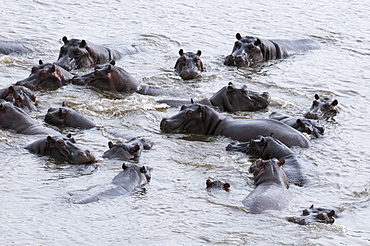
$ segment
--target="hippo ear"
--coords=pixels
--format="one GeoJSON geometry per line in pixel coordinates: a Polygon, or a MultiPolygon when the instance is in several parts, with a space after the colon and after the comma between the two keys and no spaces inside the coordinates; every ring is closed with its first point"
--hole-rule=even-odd
{"type": "Polygon", "coordinates": [[[128,168],[128,165],[125,163],[122,164],[122,169],[125,170],[128,168]]]}
{"type": "Polygon", "coordinates": [[[313,203],[310,207],[310,209],[313,209],[314,208],[314,204],[313,203]]]}
{"type": "Polygon", "coordinates": [[[230,185],[229,183],[225,183],[223,187],[225,191],[229,191],[230,185]]]}
{"type": "Polygon", "coordinates": [[[62,107],[65,107],[66,105],[64,100],[62,103],[62,107]]]}
{"type": "Polygon", "coordinates": [[[68,40],[66,36],[65,35],[62,39],[62,40],[64,43],[65,44],[69,43],[68,42],[68,40]]]}
{"type": "Polygon", "coordinates": [[[242,38],[240,34],[241,33],[237,33],[236,35],[236,39],[239,40],[242,38]]]}
{"type": "Polygon", "coordinates": [[[243,85],[241,89],[243,91],[241,92],[248,93],[248,89],[247,85],[243,85]]]}
{"type": "Polygon", "coordinates": [[[228,86],[232,86],[233,84],[234,83],[230,82],[229,81],[228,86]]]}
{"type": "Polygon", "coordinates": [[[72,138],[72,134],[70,133],[69,133],[65,136],[68,138],[72,138]]]}
{"type": "Polygon", "coordinates": [[[56,69],[55,68],[55,64],[53,64],[49,71],[50,73],[54,73],[56,69]]]}
{"type": "Polygon", "coordinates": [[[66,114],[66,112],[63,108],[59,108],[59,112],[58,113],[60,117],[64,118],[66,114]]]}
{"type": "Polygon", "coordinates": [[[301,119],[297,119],[296,122],[298,126],[303,126],[303,123],[301,119]]]}
{"type": "Polygon", "coordinates": [[[79,46],[80,48],[84,48],[86,45],[86,41],[84,40],[82,40],[79,46]]]}
{"type": "Polygon", "coordinates": [[[202,53],[201,50],[198,50],[197,53],[198,56],[200,57],[202,53]]]}
{"type": "Polygon", "coordinates": [[[55,141],[51,136],[47,136],[47,142],[50,143],[54,143],[55,141]]]}
{"type": "Polygon", "coordinates": [[[231,92],[234,91],[234,88],[232,83],[230,82],[227,87],[227,92],[231,92]]]}
{"type": "Polygon", "coordinates": [[[281,166],[285,164],[285,159],[280,159],[277,164],[281,167],[281,166]]]}
{"type": "Polygon", "coordinates": [[[184,53],[183,49],[180,49],[179,51],[179,55],[182,56],[184,53]]]}
{"type": "Polygon", "coordinates": [[[275,138],[273,131],[270,135],[270,137],[275,138]]]}
{"type": "Polygon", "coordinates": [[[146,167],[144,166],[143,165],[140,169],[141,174],[142,173],[146,173],[147,171],[146,167]]]}
{"type": "Polygon", "coordinates": [[[140,150],[140,147],[137,143],[136,145],[130,148],[129,151],[131,154],[134,154],[140,150]]]}
{"type": "Polygon", "coordinates": [[[327,214],[329,218],[330,217],[334,217],[335,216],[335,212],[336,211],[332,210],[327,214]]]}
{"type": "Polygon", "coordinates": [[[40,59],[39,61],[39,65],[42,65],[43,63],[44,62],[40,59]]]}
{"type": "Polygon", "coordinates": [[[9,93],[13,93],[14,91],[14,87],[13,86],[9,86],[8,89],[9,93]]]}
{"type": "Polygon", "coordinates": [[[257,46],[261,45],[261,40],[257,38],[255,42],[254,43],[255,46],[257,46]]]}
{"type": "Polygon", "coordinates": [[[205,188],[211,188],[212,186],[212,181],[209,179],[206,180],[206,185],[207,187],[205,188]]]}
{"type": "Polygon", "coordinates": [[[108,143],[108,147],[111,149],[114,145],[110,140],[108,143]]]}
{"type": "Polygon", "coordinates": [[[112,65],[115,65],[115,60],[113,60],[109,63],[112,65]]]}
{"type": "Polygon", "coordinates": [[[194,100],[195,99],[191,98],[191,104],[194,104],[194,100]]]}
{"type": "Polygon", "coordinates": [[[0,103],[0,110],[4,109],[4,107],[3,103],[0,103]]]}
{"type": "Polygon", "coordinates": [[[338,102],[336,98],[331,104],[333,106],[337,106],[338,104],[338,102]]]}
{"type": "Polygon", "coordinates": [[[317,101],[319,99],[319,95],[317,94],[315,94],[314,97],[317,101]]]}

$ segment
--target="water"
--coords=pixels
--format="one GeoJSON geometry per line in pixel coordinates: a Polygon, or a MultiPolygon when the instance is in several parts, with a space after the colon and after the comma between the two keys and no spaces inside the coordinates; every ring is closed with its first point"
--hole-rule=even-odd
{"type": "MultiPolygon", "coordinates": [[[[58,164],[52,159],[30,154],[22,147],[38,138],[0,130],[0,152],[3,160],[0,164],[1,228],[0,245],[118,245],[328,245],[363,245],[370,244],[368,160],[369,134],[369,84],[370,28],[368,24],[369,3],[360,0],[318,1],[313,2],[293,1],[187,1],[105,1],[101,0],[84,2],[62,1],[57,4],[46,1],[12,1],[4,0],[0,11],[1,39],[27,41],[35,45],[35,54],[22,57],[0,56],[0,81],[2,89],[28,76],[31,68],[41,59],[45,62],[54,62],[57,58],[62,36],[85,39],[98,44],[106,44],[122,49],[134,43],[142,49],[141,53],[125,57],[116,63],[142,82],[168,88],[172,94],[157,97],[98,91],[71,85],[49,92],[37,92],[40,111],[30,114],[41,122],[48,108],[61,105],[63,101],[69,106],[85,114],[103,128],[87,130],[63,129],[63,135],[71,131],[79,144],[91,150],[99,160],[94,165],[78,167],[66,164],[58,164]],[[160,119],[176,114],[178,109],[168,109],[153,102],[157,99],[170,98],[176,95],[185,99],[208,97],[229,82],[247,84],[251,90],[270,92],[273,98],[271,106],[260,112],[240,112],[233,115],[250,118],[267,118],[271,112],[278,111],[299,116],[309,107],[315,93],[339,100],[340,113],[332,122],[323,122],[326,128],[325,137],[312,141],[312,148],[296,153],[307,160],[307,173],[311,181],[307,187],[290,187],[294,198],[286,210],[260,215],[247,214],[240,203],[253,189],[253,180],[247,170],[252,161],[242,154],[225,152],[225,147],[231,140],[220,137],[198,137],[179,134],[162,134],[159,128],[160,119]],[[108,182],[120,171],[121,162],[101,159],[103,152],[108,149],[107,142],[135,136],[148,138],[154,145],[152,150],[145,151],[137,163],[153,167],[152,181],[143,191],[131,196],[82,205],[71,204],[68,200],[68,192],[108,182]],[[322,48],[305,54],[251,68],[224,67],[223,58],[230,53],[237,32],[268,38],[311,38],[319,42],[322,48]],[[195,52],[200,48],[206,71],[200,79],[184,82],[172,72],[180,48],[195,52]],[[286,221],[286,217],[296,215],[311,205],[342,210],[342,216],[332,225],[319,224],[300,226],[286,221]],[[231,192],[207,192],[204,185],[207,178],[226,180],[231,184],[231,192]]],[[[82,74],[91,70],[86,69],[77,72],[82,74]]]]}

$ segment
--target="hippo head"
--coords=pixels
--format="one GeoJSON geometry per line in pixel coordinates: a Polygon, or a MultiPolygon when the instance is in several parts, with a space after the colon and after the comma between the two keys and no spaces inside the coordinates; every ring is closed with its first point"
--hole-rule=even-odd
{"type": "Polygon", "coordinates": [[[9,86],[9,87],[2,90],[0,90],[0,99],[3,99],[12,103],[16,106],[20,108],[26,109],[31,111],[35,111],[37,110],[36,105],[37,105],[36,101],[36,97],[33,92],[29,89],[23,86],[9,86]]]}
{"type": "Polygon", "coordinates": [[[180,49],[179,52],[180,57],[177,60],[175,65],[175,69],[179,76],[184,80],[188,80],[196,78],[200,76],[204,69],[203,68],[203,64],[200,58],[201,54],[200,50],[197,51],[197,53],[189,52],[184,53],[183,49],[180,49]]]}
{"type": "Polygon", "coordinates": [[[81,68],[86,66],[83,64],[93,64],[93,62],[89,60],[89,52],[88,50],[89,48],[85,40],[73,39],[68,40],[66,36],[65,35],[62,39],[62,40],[64,44],[60,49],[59,56],[57,62],[58,65],[69,71],[76,68],[81,68]]]}
{"type": "Polygon", "coordinates": [[[138,166],[134,164],[130,165],[128,165],[125,163],[122,164],[122,168],[124,171],[128,171],[128,169],[133,168],[138,169],[138,172],[145,178],[142,180],[142,184],[144,184],[150,182],[151,178],[151,174],[152,168],[150,168],[147,166],[138,167],[138,166]]]}
{"type": "Polygon", "coordinates": [[[243,37],[237,32],[236,37],[237,41],[235,43],[231,54],[227,56],[224,62],[225,65],[234,66],[251,66],[256,63],[260,62],[264,60],[260,45],[262,44],[259,38],[248,36],[243,37]]]}
{"type": "Polygon", "coordinates": [[[49,89],[56,89],[68,83],[74,76],[56,64],[48,63],[43,64],[42,60],[39,60],[39,65],[32,68],[31,73],[28,78],[17,82],[16,85],[21,85],[26,87],[32,90],[49,89]]]}
{"type": "Polygon", "coordinates": [[[151,148],[151,144],[144,139],[136,138],[134,138],[126,142],[118,141],[114,145],[110,140],[108,143],[109,150],[108,150],[103,154],[103,158],[113,159],[128,160],[138,160],[138,159],[141,155],[141,153],[143,149],[147,150],[151,148]]]}
{"type": "Polygon", "coordinates": [[[314,208],[314,205],[310,205],[312,206],[308,209],[304,209],[301,216],[297,217],[292,217],[288,218],[288,221],[302,225],[307,225],[315,222],[327,224],[332,224],[336,221],[334,219],[338,217],[334,210],[330,209],[318,208],[314,208]]]}
{"type": "Polygon", "coordinates": [[[292,127],[294,128],[301,132],[304,132],[314,137],[315,138],[317,138],[324,134],[324,127],[320,125],[315,121],[307,119],[297,119],[295,124],[296,125],[292,127]]]}
{"type": "Polygon", "coordinates": [[[253,91],[248,90],[247,85],[238,86],[234,85],[231,81],[229,84],[221,89],[215,94],[210,98],[212,105],[218,107],[222,111],[234,112],[237,111],[253,111],[268,107],[271,100],[270,94],[267,91],[261,94],[253,91]]]}
{"type": "Polygon", "coordinates": [[[206,189],[222,189],[226,191],[229,191],[230,187],[230,184],[226,182],[223,182],[218,180],[212,181],[209,179],[207,179],[206,182],[206,189]]]}
{"type": "Polygon", "coordinates": [[[339,110],[337,106],[339,102],[335,99],[336,100],[331,100],[329,97],[321,98],[316,94],[315,95],[315,100],[314,100],[310,109],[304,116],[305,118],[312,119],[332,118],[333,117],[339,113],[339,110]]]}
{"type": "Polygon", "coordinates": [[[248,172],[253,173],[256,186],[268,182],[272,182],[280,185],[284,185],[287,188],[289,188],[289,183],[286,175],[283,169],[282,170],[282,165],[286,163],[284,159],[279,160],[275,158],[272,159],[267,160],[257,159],[250,167],[248,172]]]}

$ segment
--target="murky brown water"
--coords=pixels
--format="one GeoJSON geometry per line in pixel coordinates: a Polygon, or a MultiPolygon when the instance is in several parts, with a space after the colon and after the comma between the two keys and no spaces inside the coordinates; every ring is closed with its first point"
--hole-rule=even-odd
{"type": "Polygon", "coordinates": [[[54,62],[57,58],[62,36],[81,38],[100,44],[107,44],[120,48],[133,44],[140,46],[142,53],[125,57],[117,63],[142,82],[167,88],[174,94],[186,99],[208,97],[229,82],[247,84],[251,90],[271,92],[273,103],[264,111],[235,114],[242,117],[265,118],[274,110],[300,116],[310,105],[315,93],[338,99],[341,113],[331,122],[324,122],[326,132],[324,137],[313,141],[310,149],[296,152],[307,160],[307,172],[311,181],[307,187],[290,187],[294,197],[286,211],[257,215],[248,214],[242,209],[241,201],[254,187],[248,169],[251,162],[244,154],[229,153],[224,150],[230,139],[218,137],[196,137],[178,134],[162,134],[159,128],[160,119],[177,113],[178,109],[167,109],[154,103],[155,99],[172,97],[165,95],[157,97],[98,91],[71,85],[49,92],[37,92],[40,111],[31,115],[40,121],[49,107],[59,106],[63,102],[93,119],[102,129],[81,130],[65,129],[63,133],[73,132],[78,143],[89,149],[99,158],[107,148],[108,141],[135,136],[147,138],[154,143],[153,149],[143,152],[138,164],[153,166],[152,180],[143,193],[85,205],[75,205],[68,202],[68,192],[108,182],[120,171],[121,162],[101,159],[93,166],[60,165],[51,159],[30,154],[22,147],[38,138],[0,130],[0,149],[2,160],[0,164],[1,228],[0,245],[118,245],[323,245],[364,245],[370,243],[369,203],[369,120],[370,78],[369,65],[370,49],[369,4],[365,1],[353,0],[303,2],[271,1],[189,1],[183,2],[163,1],[90,1],[86,2],[12,1],[4,0],[0,12],[1,40],[26,40],[35,45],[35,54],[24,57],[0,56],[0,83],[2,88],[28,76],[31,68],[41,59],[45,62],[54,62]],[[268,38],[311,38],[321,43],[321,50],[252,68],[239,69],[222,65],[224,58],[231,50],[237,32],[268,38]],[[172,71],[180,48],[189,51],[201,50],[206,70],[201,78],[184,83],[172,71]],[[317,206],[343,210],[342,216],[332,225],[299,226],[286,221],[287,216],[298,215],[300,211],[313,203],[317,206]],[[205,189],[205,180],[210,177],[229,181],[232,191],[208,193],[205,189]]]}

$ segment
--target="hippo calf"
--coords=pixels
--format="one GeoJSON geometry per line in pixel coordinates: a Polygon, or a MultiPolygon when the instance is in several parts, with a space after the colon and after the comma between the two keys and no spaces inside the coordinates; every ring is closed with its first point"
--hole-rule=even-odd
{"type": "Polygon", "coordinates": [[[282,122],[292,127],[301,132],[307,133],[309,135],[313,138],[317,138],[324,134],[324,127],[320,125],[319,124],[318,122],[310,119],[302,118],[294,118],[280,113],[274,112],[269,116],[270,119],[274,119],[282,122]]]}
{"type": "Polygon", "coordinates": [[[152,146],[153,145],[144,139],[140,138],[132,138],[132,139],[126,142],[118,141],[114,145],[110,140],[108,143],[109,150],[108,150],[103,154],[102,158],[125,160],[137,160],[141,155],[142,150],[147,150],[151,149],[152,146]]]}
{"type": "Polygon", "coordinates": [[[229,191],[230,187],[230,184],[226,182],[220,181],[218,180],[212,181],[209,179],[207,179],[206,182],[206,188],[207,190],[214,189],[229,191]]]}
{"type": "Polygon", "coordinates": [[[73,203],[78,204],[85,204],[98,201],[103,199],[112,198],[123,195],[129,195],[137,188],[151,181],[151,168],[145,166],[141,166],[141,167],[135,164],[128,165],[122,164],[123,171],[113,178],[112,182],[108,184],[100,186],[100,185],[92,187],[86,190],[78,192],[73,192],[69,193],[72,198],[73,203]]]}
{"type": "Polygon", "coordinates": [[[32,118],[22,109],[13,105],[13,104],[2,99],[0,99],[0,127],[6,129],[15,131],[16,133],[30,135],[59,135],[59,133],[53,129],[47,128],[40,124],[32,118]]]}
{"type": "Polygon", "coordinates": [[[280,39],[263,39],[251,36],[247,36],[243,37],[237,32],[236,37],[237,41],[235,43],[231,54],[226,57],[224,63],[225,65],[234,66],[246,66],[248,67],[260,62],[264,62],[269,60],[282,59],[286,58],[292,55],[306,52],[313,49],[318,49],[320,48],[317,42],[309,39],[288,40],[280,39]]]}
{"type": "Polygon", "coordinates": [[[95,125],[93,122],[80,113],[70,108],[66,107],[64,103],[63,102],[62,107],[58,108],[49,108],[44,118],[45,122],[52,125],[63,127],[74,127],[82,129],[89,129],[94,127],[95,125]]]}
{"type": "Polygon", "coordinates": [[[120,59],[121,55],[118,51],[99,45],[93,43],[85,40],[75,39],[68,39],[65,35],[62,39],[64,45],[60,49],[58,59],[56,63],[60,66],[69,71],[73,69],[80,68],[86,68],[95,65],[99,64],[103,64],[112,60],[116,60],[120,59]]]}
{"type": "Polygon", "coordinates": [[[48,136],[45,138],[40,139],[30,144],[25,147],[29,152],[41,155],[46,155],[51,157],[59,161],[67,162],[71,164],[86,164],[91,163],[95,161],[95,157],[91,154],[89,150],[82,150],[75,145],[75,140],[68,133],[67,137],[55,136],[48,136]]]}
{"type": "MultiPolygon", "coordinates": [[[[254,111],[266,108],[270,104],[271,98],[269,93],[267,92],[260,93],[249,90],[246,85],[239,86],[235,85],[230,81],[227,86],[225,86],[213,95],[210,99],[204,98],[195,102],[196,103],[215,107],[222,111],[232,112],[241,111],[254,111]]],[[[190,102],[185,100],[158,100],[157,103],[165,103],[173,107],[180,106],[184,104],[195,103],[191,100],[190,102]]]]}
{"type": "Polygon", "coordinates": [[[160,129],[166,133],[186,133],[224,136],[239,141],[248,141],[260,135],[265,136],[269,136],[272,132],[275,137],[289,147],[296,146],[306,148],[310,146],[310,143],[306,137],[296,130],[289,126],[281,122],[270,119],[236,119],[224,117],[224,116],[208,106],[198,104],[182,105],[179,113],[169,118],[163,118],[160,124],[160,129]]]}
{"type": "Polygon", "coordinates": [[[284,168],[285,173],[288,178],[289,182],[299,186],[303,186],[307,181],[306,177],[302,173],[302,168],[304,164],[302,162],[294,153],[291,149],[277,139],[271,136],[259,136],[255,139],[253,139],[248,142],[238,143],[233,143],[229,144],[226,148],[227,151],[239,151],[249,155],[264,159],[264,160],[273,158],[282,159],[285,161],[284,168]]]}
{"type": "Polygon", "coordinates": [[[327,224],[332,224],[335,222],[335,218],[338,218],[337,214],[334,210],[330,209],[320,208],[314,208],[314,205],[310,205],[312,206],[308,209],[304,209],[301,216],[297,217],[289,217],[287,221],[295,223],[302,225],[307,225],[315,222],[327,224]]]}
{"type": "Polygon", "coordinates": [[[36,97],[34,93],[29,89],[23,86],[10,86],[7,88],[1,89],[0,92],[0,99],[4,99],[4,100],[12,103],[16,106],[23,109],[31,111],[37,111],[37,107],[36,97]]]}
{"type": "Polygon", "coordinates": [[[333,100],[327,97],[321,98],[320,99],[319,95],[315,94],[315,99],[313,102],[311,107],[308,112],[304,114],[304,117],[310,119],[323,119],[331,118],[335,116],[339,113],[339,110],[337,106],[338,105],[338,101],[337,100],[333,100]]]}
{"type": "Polygon", "coordinates": [[[48,63],[43,64],[42,60],[39,60],[39,65],[32,68],[31,73],[28,78],[16,82],[16,85],[24,86],[32,90],[49,89],[56,89],[68,84],[74,75],[69,72],[56,64],[48,63]]]}
{"type": "Polygon", "coordinates": [[[197,53],[189,52],[184,53],[183,49],[180,49],[179,52],[180,57],[177,60],[175,66],[175,70],[180,77],[184,80],[189,80],[194,79],[201,76],[201,72],[205,71],[203,70],[203,64],[200,58],[201,54],[200,50],[197,51],[197,53]]]}
{"type": "Polygon", "coordinates": [[[257,214],[264,212],[266,210],[281,210],[285,208],[288,204],[292,198],[291,194],[288,190],[289,186],[287,178],[281,166],[284,164],[284,160],[280,160],[274,159],[267,160],[257,159],[250,167],[248,172],[253,173],[256,187],[241,203],[248,209],[250,213],[257,214]]]}

